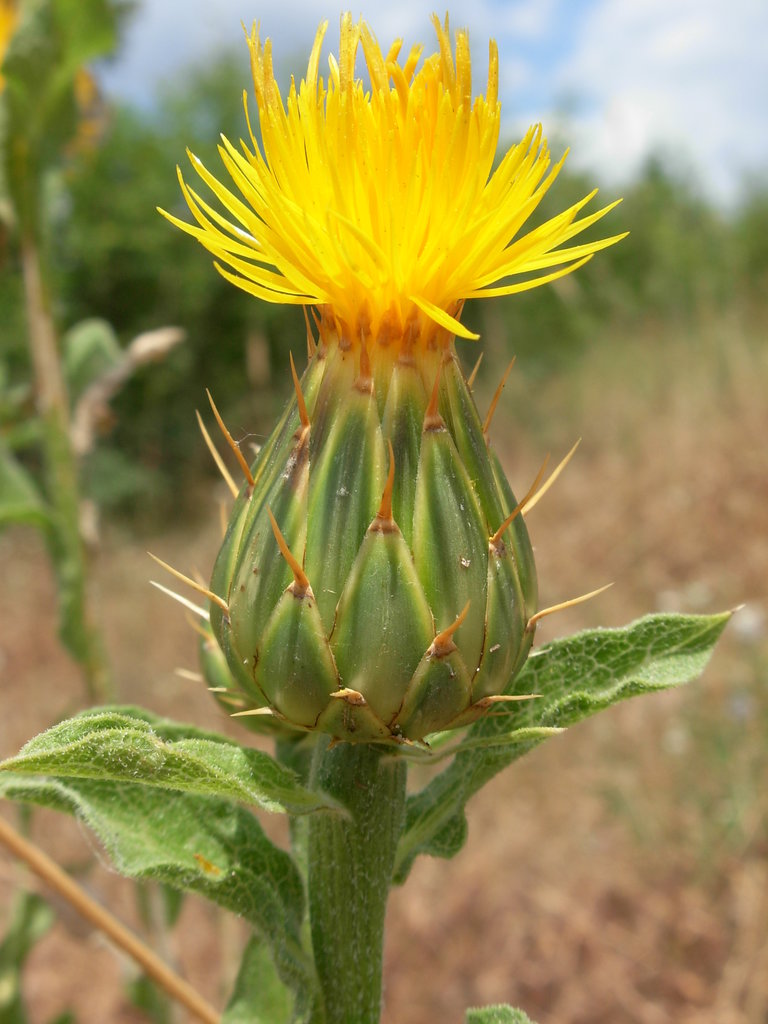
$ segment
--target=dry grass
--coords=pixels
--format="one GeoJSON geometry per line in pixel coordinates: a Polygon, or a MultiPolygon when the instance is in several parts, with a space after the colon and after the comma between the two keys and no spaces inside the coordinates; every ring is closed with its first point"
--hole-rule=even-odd
{"type": "MultiPolygon", "coordinates": [[[[618,625],[649,610],[714,611],[746,602],[703,680],[688,689],[622,705],[552,741],[488,786],[470,807],[470,837],[466,849],[451,863],[423,859],[392,900],[387,943],[386,1024],[460,1024],[465,1006],[502,1001],[523,1006],[539,1024],[764,1024],[768,1016],[768,644],[766,636],[768,557],[768,407],[768,357],[758,325],[712,317],[689,336],[651,325],[611,346],[599,340],[576,372],[539,388],[535,427],[512,414],[531,405],[522,368],[512,375],[494,431],[517,489],[523,491],[548,448],[565,453],[573,435],[584,435],[580,453],[552,493],[529,516],[546,604],[615,580],[613,591],[542,628],[540,642],[588,624],[618,625]]],[[[203,724],[226,728],[206,694],[173,676],[173,667],[193,661],[192,643],[182,616],[145,584],[153,568],[131,540],[112,535],[95,569],[95,584],[122,699],[203,724]]],[[[0,540],[3,580],[0,590],[0,653],[5,715],[0,722],[0,754],[11,753],[28,736],[76,708],[80,695],[78,676],[53,639],[54,595],[45,559],[36,538],[16,533],[0,540]]],[[[120,985],[123,967],[65,916],[34,953],[26,977],[32,1024],[41,1024],[67,1005],[76,1006],[82,1022],[131,1022],[143,1019],[128,1007],[120,985]]],[[[231,976],[239,933],[224,931],[206,907],[190,899],[169,951],[211,1000],[221,1000],[221,978],[231,976]]],[[[93,859],[90,844],[78,827],[42,813],[35,819],[35,837],[62,862],[75,867],[93,859]]],[[[209,566],[216,543],[216,526],[159,537],[148,546],[185,569],[209,566]]],[[[89,886],[135,920],[131,888],[98,864],[86,873],[89,886]]],[[[19,873],[0,859],[0,900],[7,903],[19,873]]]]}

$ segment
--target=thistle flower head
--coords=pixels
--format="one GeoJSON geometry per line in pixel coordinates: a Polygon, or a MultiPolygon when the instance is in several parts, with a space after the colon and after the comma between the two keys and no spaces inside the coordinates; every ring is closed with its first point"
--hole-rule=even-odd
{"type": "Polygon", "coordinates": [[[258,132],[249,118],[250,144],[235,145],[223,138],[219,151],[233,184],[225,186],[191,153],[192,166],[221,204],[211,205],[180,176],[182,189],[196,224],[169,218],[214,254],[218,271],[239,287],[269,302],[318,305],[326,323],[347,346],[363,341],[370,350],[433,347],[455,335],[474,337],[458,320],[464,300],[519,292],[567,274],[620,236],[571,246],[570,240],[609,211],[615,203],[587,216],[579,215],[594,193],[531,231],[523,228],[558,175],[564,158],[553,166],[541,126],[533,126],[494,168],[500,127],[497,47],[491,42],[486,96],[472,97],[469,33],[458,31],[452,45],[447,16],[444,25],[433,15],[438,50],[423,59],[420,45],[401,58],[401,39],[383,52],[366,23],[343,15],[338,58],[330,56],[327,78],[319,73],[326,22],[317,31],[305,78],[283,98],[275,81],[270,40],[263,43],[255,26],[248,39],[258,115],[258,132]],[[361,52],[370,84],[356,77],[356,60],[361,52]]]}
{"type": "Polygon", "coordinates": [[[474,722],[497,704],[527,696],[509,690],[530,649],[539,612],[533,553],[523,516],[536,500],[539,480],[518,503],[486,438],[493,407],[481,421],[453,346],[453,335],[472,336],[459,320],[463,300],[522,291],[570,272],[617,237],[579,244],[569,242],[611,208],[580,216],[591,195],[526,233],[526,224],[557,175],[540,127],[534,127],[495,164],[500,123],[497,50],[491,43],[487,95],[472,99],[469,36],[433,19],[439,47],[424,59],[418,46],[401,61],[399,40],[383,54],[367,25],[343,16],[338,58],[330,57],[328,78],[319,75],[325,24],[317,32],[305,79],[282,97],[274,79],[271,46],[254,30],[248,37],[259,121],[239,150],[224,138],[219,152],[233,183],[225,187],[193,156],[193,167],[216,198],[210,202],[179,178],[195,224],[169,218],[211,250],[222,275],[263,300],[316,306],[321,344],[309,343],[310,360],[301,382],[292,365],[295,395],[250,468],[238,451],[245,482],[238,493],[207,592],[211,625],[203,649],[205,673],[220,701],[258,729],[283,733],[322,732],[344,741],[401,745],[474,722]],[[368,86],[354,76],[360,52],[367,68],[368,86]]]}

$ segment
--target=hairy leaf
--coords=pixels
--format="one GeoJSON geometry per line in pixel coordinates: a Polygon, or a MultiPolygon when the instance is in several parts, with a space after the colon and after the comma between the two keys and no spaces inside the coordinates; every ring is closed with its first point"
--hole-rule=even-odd
{"type": "Polygon", "coordinates": [[[0,763],[0,771],[34,775],[122,782],[193,794],[223,797],[270,810],[299,814],[320,809],[338,809],[339,805],[330,798],[302,787],[294,773],[262,752],[244,747],[219,735],[158,717],[138,708],[118,707],[87,711],[53,727],[29,741],[18,755],[0,763]]]}
{"type": "Polygon", "coordinates": [[[593,629],[556,641],[529,657],[521,673],[512,681],[511,694],[536,693],[540,698],[508,706],[496,716],[483,719],[468,731],[451,764],[408,802],[406,828],[401,839],[395,871],[396,881],[403,882],[417,854],[423,853],[449,858],[457,853],[466,838],[465,804],[490,778],[543,741],[554,730],[561,729],[629,697],[683,684],[699,676],[731,614],[707,616],[651,615],[621,629],[593,629]]]}
{"type": "Polygon", "coordinates": [[[73,814],[89,826],[104,845],[118,871],[128,877],[156,880],[181,890],[196,893],[248,919],[269,940],[280,974],[287,984],[301,988],[311,984],[311,968],[298,940],[299,929],[304,913],[304,896],[301,878],[291,857],[268,841],[255,817],[247,810],[219,797],[200,796],[134,783],[84,779],[42,779],[9,773],[0,773],[0,796],[73,814]]]}

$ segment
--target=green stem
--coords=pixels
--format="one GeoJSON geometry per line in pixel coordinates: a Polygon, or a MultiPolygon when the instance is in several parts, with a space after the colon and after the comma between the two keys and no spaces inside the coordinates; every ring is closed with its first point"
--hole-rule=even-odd
{"type": "Polygon", "coordinates": [[[113,693],[100,637],[90,620],[87,597],[86,570],[86,555],[80,532],[80,507],[77,465],[70,440],[68,399],[48,296],[45,286],[38,246],[31,231],[22,236],[21,251],[30,348],[34,370],[37,407],[43,427],[43,442],[50,503],[54,513],[54,525],[48,540],[58,579],[61,639],[81,665],[90,702],[103,701],[113,693]]]}
{"type": "Polygon", "coordinates": [[[339,744],[333,747],[319,742],[313,767],[313,784],[344,802],[352,817],[313,815],[309,825],[308,867],[311,932],[317,970],[325,1004],[325,1024],[376,1024],[380,1021],[384,922],[396,848],[404,819],[406,764],[390,757],[383,761],[380,750],[365,744],[339,744]]]}

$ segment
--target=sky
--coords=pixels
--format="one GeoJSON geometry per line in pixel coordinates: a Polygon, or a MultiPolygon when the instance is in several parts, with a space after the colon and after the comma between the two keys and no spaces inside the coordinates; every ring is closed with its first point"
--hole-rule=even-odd
{"type": "MultiPolygon", "coordinates": [[[[650,155],[663,154],[678,172],[688,174],[700,190],[726,207],[737,203],[746,180],[768,182],[768,2],[764,0],[505,0],[456,0],[449,9],[452,27],[469,27],[476,89],[484,92],[489,38],[496,38],[500,53],[500,89],[505,139],[520,135],[529,124],[542,122],[546,133],[570,146],[569,165],[593,172],[599,182],[618,187],[632,177],[650,155]]],[[[330,20],[325,53],[337,50],[339,10],[317,0],[288,0],[266,3],[255,0],[140,0],[117,60],[102,72],[106,92],[145,106],[150,106],[158,84],[222,48],[242,46],[244,75],[248,64],[241,23],[261,22],[262,36],[271,36],[277,67],[290,66],[300,78],[319,22],[330,20]]],[[[404,37],[406,47],[421,41],[433,50],[434,34],[429,18],[434,6],[429,0],[392,0],[384,6],[367,0],[351,11],[366,18],[384,50],[395,37],[404,37]]]]}

